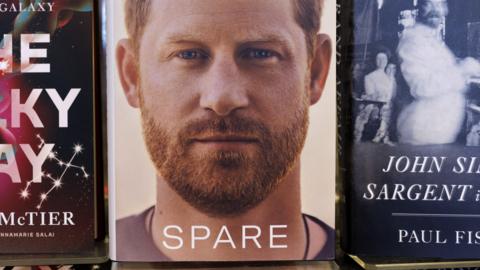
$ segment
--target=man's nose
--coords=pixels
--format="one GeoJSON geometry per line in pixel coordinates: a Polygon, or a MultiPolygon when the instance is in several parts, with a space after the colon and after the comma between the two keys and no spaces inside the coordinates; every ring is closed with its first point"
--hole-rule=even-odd
{"type": "Polygon", "coordinates": [[[201,91],[200,106],[205,109],[213,112],[220,116],[226,116],[239,109],[246,108],[249,104],[248,92],[245,84],[245,80],[236,64],[235,59],[227,56],[217,56],[208,69],[205,79],[200,87],[202,88],[201,91]]]}

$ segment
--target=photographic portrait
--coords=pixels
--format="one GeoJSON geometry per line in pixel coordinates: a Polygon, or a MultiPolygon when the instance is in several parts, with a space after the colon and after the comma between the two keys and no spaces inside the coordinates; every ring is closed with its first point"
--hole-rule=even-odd
{"type": "Polygon", "coordinates": [[[110,155],[115,157],[110,165],[110,193],[114,243],[113,258],[122,261],[168,261],[309,260],[332,259],[334,255],[335,102],[334,79],[332,48],[334,33],[334,2],[313,0],[299,1],[281,0],[244,1],[192,0],[170,1],[144,1],[126,0],[125,5],[117,3],[110,5],[109,11],[113,14],[109,48],[110,84],[110,155]]]}

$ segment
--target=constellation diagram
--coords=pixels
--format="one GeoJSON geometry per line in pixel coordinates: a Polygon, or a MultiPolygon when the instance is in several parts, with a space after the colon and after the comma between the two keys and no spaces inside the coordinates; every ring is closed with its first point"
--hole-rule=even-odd
{"type": "MultiPolygon", "coordinates": [[[[48,159],[54,161],[60,167],[61,171],[60,175],[57,179],[50,173],[46,172],[42,172],[41,175],[33,177],[30,181],[27,181],[24,189],[20,191],[20,196],[22,199],[26,199],[30,197],[30,188],[33,183],[38,180],[42,178],[46,178],[52,181],[50,189],[46,192],[40,194],[40,200],[36,208],[40,210],[44,202],[48,199],[50,195],[53,191],[62,187],[65,174],[70,170],[75,170],[80,171],[86,180],[89,176],[85,170],[84,166],[77,165],[72,163],[77,155],[81,153],[83,149],[82,145],[76,144],[73,148],[73,153],[69,160],[65,161],[59,158],[58,153],[53,151],[48,154],[48,159]]],[[[37,148],[41,149],[45,144],[45,140],[41,136],[37,134],[37,138],[40,142],[37,148]]],[[[76,175],[79,176],[78,172],[76,175]]]]}

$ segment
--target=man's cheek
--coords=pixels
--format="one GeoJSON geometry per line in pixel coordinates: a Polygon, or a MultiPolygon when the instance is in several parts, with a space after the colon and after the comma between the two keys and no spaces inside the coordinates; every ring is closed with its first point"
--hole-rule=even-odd
{"type": "MultiPolygon", "coordinates": [[[[282,85],[276,85],[264,93],[261,98],[265,104],[267,104],[272,112],[280,117],[285,117],[281,115],[290,116],[294,112],[303,106],[308,98],[308,91],[304,90],[300,90],[302,86],[292,87],[285,87],[286,83],[282,85]]],[[[289,117],[284,119],[289,119],[289,117]]]]}

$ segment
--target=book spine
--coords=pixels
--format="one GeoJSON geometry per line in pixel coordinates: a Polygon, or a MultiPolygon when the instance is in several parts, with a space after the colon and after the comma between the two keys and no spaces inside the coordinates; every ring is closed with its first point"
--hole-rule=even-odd
{"type": "Polygon", "coordinates": [[[106,71],[105,56],[105,41],[102,35],[105,31],[106,24],[105,11],[105,0],[99,0],[93,5],[94,15],[94,29],[93,27],[94,36],[95,74],[95,87],[98,91],[95,91],[95,127],[96,131],[95,138],[96,143],[95,147],[96,163],[95,165],[97,174],[95,186],[95,211],[96,215],[95,238],[97,241],[101,241],[105,238],[107,230],[106,223],[106,213],[105,192],[107,175],[106,172],[106,162],[107,158],[106,151],[106,114],[105,110],[106,92],[106,82],[105,75],[106,71]]]}
{"type": "Polygon", "coordinates": [[[105,0],[104,24],[105,30],[102,36],[105,45],[105,68],[107,92],[106,95],[106,113],[105,111],[107,127],[107,144],[106,144],[108,160],[107,168],[108,188],[108,218],[109,240],[109,256],[111,260],[117,260],[117,256],[116,225],[115,221],[116,219],[116,182],[115,165],[116,159],[115,146],[115,120],[114,116],[115,108],[115,99],[114,78],[115,68],[114,49],[115,44],[114,39],[114,23],[115,9],[121,6],[113,3],[116,1],[110,0],[105,0]]]}
{"type": "Polygon", "coordinates": [[[337,58],[337,157],[337,192],[339,200],[337,211],[337,225],[339,223],[341,248],[348,253],[351,249],[351,231],[350,227],[352,222],[351,218],[351,189],[350,185],[351,173],[349,169],[352,138],[352,101],[351,90],[352,86],[351,75],[351,60],[353,32],[352,22],[353,10],[353,0],[345,0],[337,2],[337,38],[336,42],[337,58]]]}

